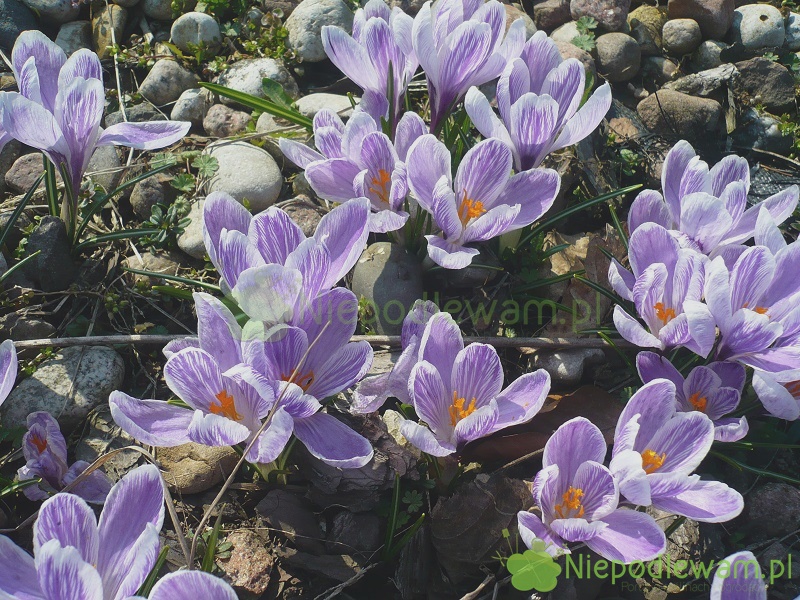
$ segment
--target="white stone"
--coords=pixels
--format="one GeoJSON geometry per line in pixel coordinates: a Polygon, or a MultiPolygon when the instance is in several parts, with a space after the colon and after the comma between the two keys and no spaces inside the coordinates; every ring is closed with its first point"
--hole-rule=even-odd
{"type": "Polygon", "coordinates": [[[155,63],[150,72],[141,83],[139,90],[142,96],[157,106],[162,106],[177,101],[182,94],[187,90],[196,88],[199,81],[197,76],[172,59],[160,59],[155,63]]]}
{"type": "Polygon", "coordinates": [[[43,19],[60,24],[75,20],[80,12],[80,5],[73,6],[72,0],[22,0],[25,5],[39,14],[43,19]]]}
{"type": "MultiPolygon", "coordinates": [[[[298,99],[296,103],[300,113],[307,117],[312,118],[321,110],[327,108],[337,113],[344,118],[351,116],[353,109],[350,100],[347,96],[327,93],[313,93],[298,99]]],[[[357,105],[360,99],[355,99],[357,105]]]]}
{"type": "Polygon", "coordinates": [[[221,46],[222,38],[220,27],[214,18],[204,13],[196,12],[189,12],[180,16],[173,24],[171,28],[171,42],[184,52],[192,52],[194,48],[202,48],[207,56],[214,56],[221,46]]]}
{"type": "MultiPolygon", "coordinates": [[[[269,58],[258,58],[238,61],[218,76],[216,83],[223,86],[261,98],[266,98],[262,85],[262,79],[269,78],[278,82],[290,97],[295,98],[299,95],[297,83],[280,61],[269,58]]],[[[236,104],[235,101],[222,97],[221,101],[226,104],[236,104]]]]}
{"type": "Polygon", "coordinates": [[[322,27],[327,25],[340,27],[349,33],[352,29],[353,13],[342,0],[303,0],[286,20],[285,25],[288,32],[287,47],[295,51],[299,58],[306,62],[319,62],[327,58],[321,39],[321,33],[322,27]]]}
{"type": "Polygon", "coordinates": [[[91,22],[87,21],[75,21],[68,23],[64,23],[60,28],[55,41],[56,44],[61,47],[68,56],[80,49],[87,48],[92,49],[92,29],[91,22]]]}
{"type": "Polygon", "coordinates": [[[800,14],[796,13],[790,13],[786,21],[785,30],[785,44],[788,49],[794,51],[800,50],[800,14]]]}
{"type": "Polygon", "coordinates": [[[177,240],[178,246],[183,252],[196,259],[202,260],[206,254],[206,249],[204,244],[202,215],[203,205],[203,200],[193,204],[187,216],[191,222],[184,228],[184,232],[179,235],[177,240]]]}
{"type": "Polygon", "coordinates": [[[170,115],[170,119],[178,121],[187,121],[191,122],[193,126],[200,127],[210,106],[209,100],[205,90],[198,88],[193,88],[183,92],[174,105],[170,115]]]}
{"type": "Polygon", "coordinates": [[[253,213],[264,210],[272,205],[278,199],[283,183],[283,177],[277,164],[270,154],[264,150],[244,141],[229,141],[225,140],[209,145],[204,152],[218,159],[219,167],[211,179],[207,188],[209,192],[219,191],[228,193],[240,202],[247,200],[253,213]]]}
{"type": "Polygon", "coordinates": [[[782,15],[778,9],[768,4],[749,4],[735,9],[733,24],[731,30],[732,39],[736,42],[740,42],[747,48],[751,50],[772,47],[781,47],[784,42],[786,32],[782,15]]]}

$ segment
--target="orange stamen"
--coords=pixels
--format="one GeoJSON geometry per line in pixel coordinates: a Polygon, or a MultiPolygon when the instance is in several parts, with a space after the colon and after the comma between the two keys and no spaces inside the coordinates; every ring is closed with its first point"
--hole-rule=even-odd
{"type": "Polygon", "coordinates": [[[215,396],[219,402],[219,405],[212,403],[209,409],[211,413],[225,417],[238,422],[242,417],[237,413],[233,397],[225,390],[223,390],[215,396]]]}
{"type": "Polygon", "coordinates": [[[471,219],[476,218],[487,212],[481,201],[474,200],[468,197],[466,189],[458,209],[458,216],[464,226],[466,226],[471,219]]]}
{"type": "Polygon", "coordinates": [[[658,470],[663,464],[666,458],[666,453],[658,454],[652,450],[648,449],[641,453],[643,461],[642,464],[643,468],[648,475],[658,470]]]}
{"type": "Polygon", "coordinates": [[[453,402],[449,409],[451,424],[454,426],[461,420],[473,413],[476,409],[476,398],[472,398],[470,402],[465,406],[466,402],[466,398],[459,397],[458,393],[454,390],[453,395],[453,402]]]}
{"type": "Polygon", "coordinates": [[[705,413],[707,405],[707,398],[703,396],[703,397],[700,396],[700,392],[696,392],[689,397],[688,401],[695,411],[697,411],[705,413]]]}
{"type": "Polygon", "coordinates": [[[315,376],[313,371],[311,370],[305,373],[299,373],[293,379],[291,374],[281,376],[281,380],[288,382],[294,383],[300,387],[305,392],[314,383],[315,376]]]}
{"type": "Polygon", "coordinates": [[[657,318],[665,325],[677,316],[673,308],[665,308],[664,303],[658,301],[654,306],[656,313],[657,318]]]}
{"type": "Polygon", "coordinates": [[[555,506],[554,511],[558,518],[562,519],[571,518],[580,518],[584,516],[585,510],[580,501],[581,497],[585,494],[582,490],[570,486],[566,492],[562,496],[562,502],[555,506]]]}
{"type": "Polygon", "coordinates": [[[47,441],[35,434],[30,437],[30,440],[40,453],[44,452],[47,447],[47,441]]]}
{"type": "Polygon", "coordinates": [[[371,182],[373,186],[368,188],[369,191],[377,195],[383,203],[389,204],[389,192],[391,180],[391,176],[390,173],[383,169],[378,169],[378,177],[372,177],[371,182]]]}

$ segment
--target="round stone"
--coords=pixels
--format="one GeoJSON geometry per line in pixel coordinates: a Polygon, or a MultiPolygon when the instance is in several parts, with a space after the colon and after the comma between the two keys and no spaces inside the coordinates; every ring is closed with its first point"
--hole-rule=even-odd
{"type": "Polygon", "coordinates": [[[353,13],[342,0],[303,0],[295,9],[286,21],[285,26],[288,32],[287,41],[287,47],[293,50],[303,62],[319,62],[325,60],[327,56],[322,45],[321,32],[323,26],[336,26],[340,27],[349,33],[352,29],[353,13]]]}
{"type": "Polygon", "coordinates": [[[204,13],[196,12],[189,12],[182,15],[173,23],[170,34],[172,43],[184,52],[192,52],[193,49],[202,48],[207,56],[214,56],[222,44],[222,37],[219,25],[213,17],[204,13]]]}
{"type": "Polygon", "coordinates": [[[786,32],[782,15],[778,9],[768,4],[751,4],[737,8],[734,13],[731,36],[734,42],[740,43],[750,50],[783,46],[786,32]]]}
{"type": "Polygon", "coordinates": [[[640,67],[641,53],[638,43],[629,35],[614,32],[602,35],[596,40],[597,66],[598,70],[609,82],[621,82],[631,80],[638,72],[640,67]]]}
{"type": "Polygon", "coordinates": [[[662,37],[664,50],[668,53],[674,56],[682,56],[690,53],[697,49],[702,40],[702,34],[698,23],[692,19],[675,19],[666,22],[662,30],[662,37]]]}
{"type": "Polygon", "coordinates": [[[220,191],[228,193],[240,202],[247,200],[253,212],[259,212],[271,206],[278,199],[283,183],[283,177],[277,164],[270,154],[264,150],[244,141],[220,141],[208,146],[205,152],[217,159],[219,165],[216,172],[209,182],[208,192],[220,191]]]}

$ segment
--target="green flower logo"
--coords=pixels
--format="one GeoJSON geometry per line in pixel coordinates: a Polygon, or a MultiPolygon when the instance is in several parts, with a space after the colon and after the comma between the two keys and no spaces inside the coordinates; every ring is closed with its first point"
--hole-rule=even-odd
{"type": "Polygon", "coordinates": [[[549,592],[557,586],[557,576],[561,573],[562,569],[546,551],[546,546],[543,541],[536,539],[533,543],[531,548],[523,553],[512,554],[507,560],[507,569],[512,575],[511,583],[514,588],[521,591],[535,590],[539,592],[549,592]]]}

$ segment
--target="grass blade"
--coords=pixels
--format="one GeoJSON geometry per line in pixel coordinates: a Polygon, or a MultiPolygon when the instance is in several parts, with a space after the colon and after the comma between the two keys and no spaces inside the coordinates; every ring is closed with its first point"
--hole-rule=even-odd
{"type": "Polygon", "coordinates": [[[251,109],[269,113],[303,127],[309,131],[313,131],[313,124],[311,120],[293,109],[288,109],[268,100],[256,97],[246,93],[235,90],[214,83],[201,82],[200,86],[220,95],[231,99],[251,109]]]}
{"type": "Polygon", "coordinates": [[[38,177],[30,189],[26,193],[12,213],[6,226],[0,234],[0,247],[1,249],[8,235],[13,228],[17,220],[33,196],[47,173],[44,173],[38,177]]]}
{"type": "Polygon", "coordinates": [[[0,284],[4,281],[14,273],[40,254],[42,250],[37,250],[37,251],[26,257],[10,268],[4,273],[0,277],[0,284]]]}
{"type": "Polygon", "coordinates": [[[217,293],[221,294],[221,289],[216,285],[179,276],[143,270],[135,269],[127,267],[122,267],[125,271],[154,278],[155,279],[162,279],[204,288],[217,293]]]}
{"type": "Polygon", "coordinates": [[[153,235],[157,234],[161,231],[157,229],[136,229],[134,230],[126,230],[114,232],[93,237],[75,246],[75,252],[79,251],[83,249],[109,241],[141,237],[147,235],[153,235]]]}

